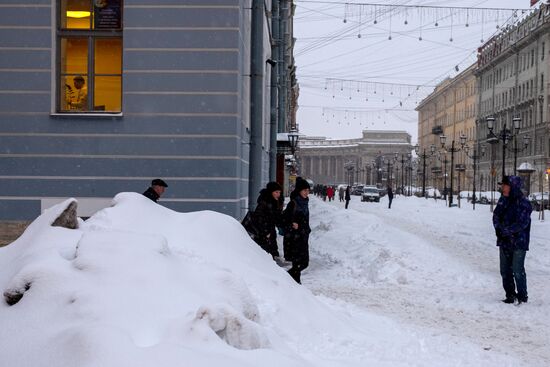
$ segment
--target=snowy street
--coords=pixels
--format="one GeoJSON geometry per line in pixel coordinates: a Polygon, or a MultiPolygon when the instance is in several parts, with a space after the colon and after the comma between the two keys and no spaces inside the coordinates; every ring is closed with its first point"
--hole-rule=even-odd
{"type": "Polygon", "coordinates": [[[380,203],[364,203],[354,195],[349,210],[344,210],[344,203],[324,201],[311,197],[312,233],[310,240],[311,262],[303,277],[304,285],[318,295],[352,304],[363,310],[390,318],[400,324],[435,337],[442,335],[450,336],[455,343],[469,342],[488,352],[495,352],[526,366],[548,366],[550,362],[550,320],[548,316],[550,297],[547,282],[550,276],[550,252],[548,239],[550,235],[550,222],[539,222],[537,212],[532,213],[531,245],[526,260],[529,296],[529,303],[519,306],[507,305],[499,301],[504,298],[499,271],[498,253],[488,205],[477,205],[473,212],[471,204],[462,201],[462,209],[445,207],[445,201],[397,196],[393,202],[392,209],[387,208],[387,197],[382,198],[380,203]]]}

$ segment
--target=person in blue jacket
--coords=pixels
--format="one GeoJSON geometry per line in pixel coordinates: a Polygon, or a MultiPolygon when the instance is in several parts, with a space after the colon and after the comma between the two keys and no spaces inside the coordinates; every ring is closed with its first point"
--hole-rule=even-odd
{"type": "Polygon", "coordinates": [[[521,178],[517,176],[505,176],[501,183],[502,194],[493,213],[493,225],[495,229],[500,255],[500,270],[503,286],[506,296],[503,302],[513,304],[516,300],[520,303],[525,303],[528,299],[526,274],[524,265],[526,253],[529,249],[531,218],[532,207],[530,202],[526,199],[521,190],[521,178]]]}

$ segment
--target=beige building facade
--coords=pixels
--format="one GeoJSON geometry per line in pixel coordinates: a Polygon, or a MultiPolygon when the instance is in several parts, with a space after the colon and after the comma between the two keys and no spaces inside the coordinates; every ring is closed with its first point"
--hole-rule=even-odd
{"type": "MultiPolygon", "coordinates": [[[[440,136],[446,136],[446,146],[450,148],[454,139],[455,143],[454,164],[453,191],[464,190],[472,190],[473,182],[473,161],[462,148],[460,136],[466,136],[466,145],[472,148],[476,145],[476,129],[477,101],[478,97],[476,77],[474,73],[476,65],[474,64],[453,78],[448,78],[435,87],[434,91],[420,103],[416,109],[418,113],[418,144],[421,152],[430,155],[432,144],[436,149],[435,155],[426,158],[426,181],[428,186],[434,186],[442,191],[445,187],[445,181],[448,189],[451,185],[451,153],[449,149],[445,152],[440,143],[440,136]]],[[[468,153],[472,155],[473,149],[468,153]]],[[[418,163],[422,165],[422,160],[418,163]]]]}
{"type": "Polygon", "coordinates": [[[388,160],[390,164],[390,179],[396,180],[402,163],[396,164],[394,157],[397,152],[400,161],[402,156],[406,158],[413,149],[410,134],[404,131],[370,131],[364,130],[361,138],[333,140],[322,137],[304,137],[300,139],[299,144],[298,158],[300,163],[300,175],[312,179],[315,183],[326,184],[348,184],[352,183],[369,184],[376,184],[383,186],[388,185],[388,160]]]}

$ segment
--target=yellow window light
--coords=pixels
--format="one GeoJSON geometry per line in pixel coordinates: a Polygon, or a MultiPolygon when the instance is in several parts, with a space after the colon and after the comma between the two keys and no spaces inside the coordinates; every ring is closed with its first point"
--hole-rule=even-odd
{"type": "Polygon", "coordinates": [[[67,17],[72,18],[83,18],[90,17],[91,13],[88,11],[67,11],[66,13],[67,17]]]}

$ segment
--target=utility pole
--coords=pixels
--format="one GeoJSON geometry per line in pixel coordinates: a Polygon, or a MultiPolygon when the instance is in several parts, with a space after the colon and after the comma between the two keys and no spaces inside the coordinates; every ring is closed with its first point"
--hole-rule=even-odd
{"type": "Polygon", "coordinates": [[[251,71],[250,94],[250,137],[249,166],[249,190],[248,194],[249,202],[249,210],[255,209],[256,197],[260,191],[262,186],[262,147],[263,119],[264,87],[263,83],[264,75],[263,44],[264,30],[264,25],[263,21],[265,15],[264,0],[252,0],[251,33],[251,71]]]}

